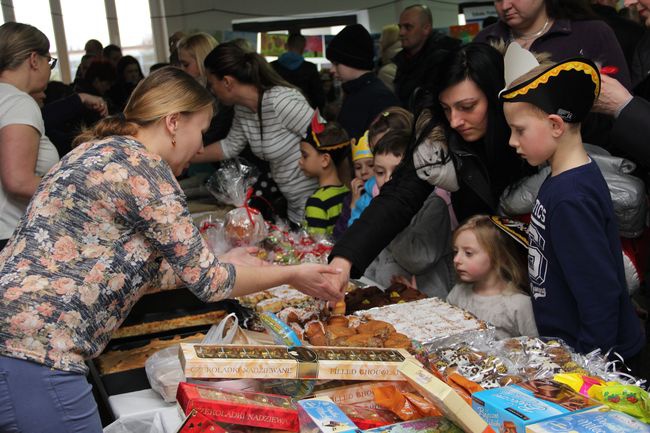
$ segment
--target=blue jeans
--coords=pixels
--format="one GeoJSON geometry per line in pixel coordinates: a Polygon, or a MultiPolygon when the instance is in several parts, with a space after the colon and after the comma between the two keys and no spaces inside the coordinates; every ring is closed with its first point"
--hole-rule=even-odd
{"type": "Polygon", "coordinates": [[[89,384],[84,375],[52,369],[43,365],[0,355],[0,433],[101,433],[102,429],[97,407],[89,384]]]}

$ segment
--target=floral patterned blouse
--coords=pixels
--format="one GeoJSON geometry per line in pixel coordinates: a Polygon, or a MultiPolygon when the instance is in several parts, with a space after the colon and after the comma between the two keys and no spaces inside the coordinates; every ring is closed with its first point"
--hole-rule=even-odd
{"type": "Polygon", "coordinates": [[[159,156],[149,153],[141,143],[125,137],[115,136],[81,145],[65,157],[45,176],[13,236],[0,255],[0,355],[33,361],[57,369],[83,373],[87,370],[83,360],[99,355],[108,342],[113,330],[119,326],[140,296],[153,284],[173,285],[176,275],[202,301],[215,301],[229,296],[235,280],[235,266],[220,263],[210,251],[192,221],[186,206],[185,197],[170,168],[159,156]]]}

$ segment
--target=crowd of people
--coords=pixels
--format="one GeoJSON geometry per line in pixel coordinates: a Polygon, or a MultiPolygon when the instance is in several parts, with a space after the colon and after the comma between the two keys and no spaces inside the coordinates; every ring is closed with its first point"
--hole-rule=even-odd
{"type": "Polygon", "coordinates": [[[596,350],[623,359],[634,375],[647,376],[646,334],[642,324],[645,303],[634,302],[626,259],[631,259],[643,280],[648,238],[623,239],[605,160],[617,165],[622,157],[634,163],[633,175],[647,183],[650,160],[650,31],[650,0],[624,0],[632,18],[618,15],[613,0],[495,0],[498,21],[484,27],[472,42],[464,44],[433,29],[432,13],[425,5],[409,5],[382,33],[379,53],[368,30],[359,24],[347,25],[325,48],[332,73],[320,71],[304,57],[305,37],[295,32],[287,38],[286,53],[270,64],[241,40],[220,43],[208,33],[174,33],[170,38],[170,64],[157,64],[145,78],[138,61],[117,47],[90,40],[72,85],[48,81],[57,60],[51,56],[49,39],[34,26],[11,22],[0,26],[0,402],[0,431],[102,431],[83,362],[98,355],[139,297],[152,285],[184,285],[204,301],[214,301],[288,283],[306,293],[335,303],[342,298],[349,279],[364,275],[385,288],[399,282],[462,307],[494,325],[499,336],[544,336],[561,338],[581,354],[596,350]],[[290,226],[335,239],[329,265],[271,266],[240,247],[216,258],[193,224],[178,178],[216,169],[214,163],[243,154],[262,169],[258,195],[271,205],[269,217],[286,219],[290,226]],[[525,213],[507,214],[507,201],[532,187],[525,213]],[[532,182],[542,169],[549,171],[538,183],[532,182]],[[622,248],[634,241],[633,252],[622,248]]]}

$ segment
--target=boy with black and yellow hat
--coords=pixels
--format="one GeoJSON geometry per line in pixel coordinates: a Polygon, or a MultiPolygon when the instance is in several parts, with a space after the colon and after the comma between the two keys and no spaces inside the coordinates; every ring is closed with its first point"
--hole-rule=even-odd
{"type": "Polygon", "coordinates": [[[579,127],[600,93],[600,75],[595,63],[583,58],[574,58],[547,66],[538,66],[532,55],[513,43],[506,54],[506,89],[500,93],[505,115],[512,132],[509,144],[532,165],[550,164],[551,174],[540,188],[529,227],[529,247],[528,262],[530,286],[536,322],[540,335],[560,337],[582,354],[600,348],[604,354],[611,350],[632,361],[644,347],[645,339],[627,292],[619,234],[608,187],[598,167],[585,151],[579,127]]]}

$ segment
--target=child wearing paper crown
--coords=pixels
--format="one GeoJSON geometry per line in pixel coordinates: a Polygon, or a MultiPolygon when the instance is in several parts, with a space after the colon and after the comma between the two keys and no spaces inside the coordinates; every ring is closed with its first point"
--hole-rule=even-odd
{"type": "Polygon", "coordinates": [[[527,274],[523,254],[518,251],[517,241],[526,247],[525,230],[519,229],[509,221],[498,217],[490,217],[486,215],[477,215],[470,218],[454,232],[453,241],[455,254],[453,261],[459,282],[455,285],[447,297],[447,302],[469,311],[479,318],[495,325],[497,339],[524,336],[538,336],[530,298],[524,291],[527,281],[527,274]]]}
{"type": "Polygon", "coordinates": [[[306,135],[300,146],[301,157],[299,161],[299,166],[306,176],[318,179],[319,187],[307,200],[305,211],[305,226],[308,232],[315,234],[324,234],[331,235],[342,210],[344,198],[350,191],[339,179],[336,167],[346,156],[349,151],[350,142],[347,134],[343,128],[335,122],[321,123],[318,110],[316,110],[306,135]]]}
{"type": "Polygon", "coordinates": [[[339,239],[347,228],[351,212],[356,203],[363,193],[365,184],[374,174],[373,170],[374,158],[368,142],[368,132],[367,130],[359,140],[352,139],[350,142],[354,173],[354,177],[351,182],[351,192],[344,198],[342,211],[334,229],[334,239],[339,239]]]}
{"type": "Polygon", "coordinates": [[[512,132],[509,144],[532,165],[537,166],[549,162],[551,174],[541,186],[533,209],[529,232],[529,252],[528,257],[529,279],[537,328],[541,335],[562,338],[579,352],[586,353],[598,348],[605,353],[611,350],[633,364],[638,363],[638,356],[646,341],[627,292],[619,234],[608,187],[598,167],[585,151],[580,132],[580,125],[599,95],[600,75],[595,63],[583,58],[573,58],[548,66],[539,66],[532,54],[512,43],[506,54],[506,89],[499,95],[504,104],[504,114],[512,132]]]}

